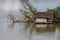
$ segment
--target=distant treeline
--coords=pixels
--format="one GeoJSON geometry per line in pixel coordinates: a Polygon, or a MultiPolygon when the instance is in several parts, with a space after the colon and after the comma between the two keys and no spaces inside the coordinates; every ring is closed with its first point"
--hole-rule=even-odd
{"type": "Polygon", "coordinates": [[[51,9],[47,8],[47,12],[55,12],[55,20],[56,22],[60,22],[60,6],[55,7],[57,8],[51,9]]]}
{"type": "Polygon", "coordinates": [[[56,18],[60,18],[60,6],[55,7],[57,8],[51,9],[47,8],[47,12],[55,12],[55,14],[56,18]]]}

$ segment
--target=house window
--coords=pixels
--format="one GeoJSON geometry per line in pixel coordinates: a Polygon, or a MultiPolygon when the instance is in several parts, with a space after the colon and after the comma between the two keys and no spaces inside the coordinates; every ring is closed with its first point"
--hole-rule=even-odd
{"type": "Polygon", "coordinates": [[[47,22],[47,19],[41,18],[38,19],[37,17],[36,22],[47,22]]]}

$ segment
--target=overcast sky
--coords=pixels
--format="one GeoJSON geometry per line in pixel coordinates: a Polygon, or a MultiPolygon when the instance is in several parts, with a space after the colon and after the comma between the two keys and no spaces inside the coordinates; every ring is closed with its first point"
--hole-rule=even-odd
{"type": "MultiPolygon", "coordinates": [[[[0,18],[4,17],[2,16],[1,15],[4,15],[5,16],[8,12],[12,10],[13,12],[14,10],[14,13],[20,9],[21,7],[21,2],[18,1],[20,0],[0,0],[0,14],[0,18]]],[[[32,5],[38,9],[36,10],[43,11],[44,11],[48,8],[54,8],[59,5],[60,5],[59,2],[59,0],[29,0],[32,5]]]]}
{"type": "Polygon", "coordinates": [[[40,11],[44,11],[48,8],[52,9],[55,8],[55,7],[60,5],[59,2],[59,0],[30,0],[30,3],[31,1],[34,6],[35,7],[40,11]]]}

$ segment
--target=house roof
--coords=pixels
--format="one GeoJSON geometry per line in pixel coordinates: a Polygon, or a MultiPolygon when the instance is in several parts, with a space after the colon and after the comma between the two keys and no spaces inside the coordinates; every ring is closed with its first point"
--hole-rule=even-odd
{"type": "Polygon", "coordinates": [[[36,18],[53,18],[54,16],[54,12],[38,12],[35,14],[36,18]]]}

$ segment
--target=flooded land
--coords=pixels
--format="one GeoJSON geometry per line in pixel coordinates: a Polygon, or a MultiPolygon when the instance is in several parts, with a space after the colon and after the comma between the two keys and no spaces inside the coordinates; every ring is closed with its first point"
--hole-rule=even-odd
{"type": "Polygon", "coordinates": [[[60,1],[58,0],[0,0],[0,40],[60,40],[60,1]],[[55,22],[57,23],[54,23],[55,22]]]}
{"type": "Polygon", "coordinates": [[[50,24],[36,24],[38,25],[31,23],[15,23],[7,22],[7,20],[3,19],[1,19],[0,22],[0,40],[60,40],[60,23],[50,24]],[[35,26],[32,28],[30,27],[35,26]]]}

